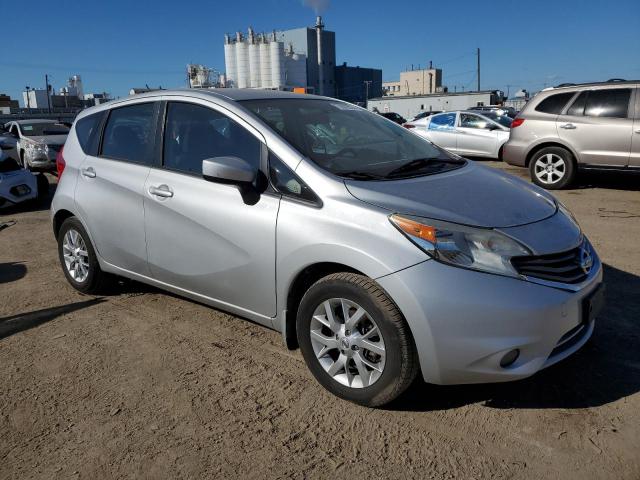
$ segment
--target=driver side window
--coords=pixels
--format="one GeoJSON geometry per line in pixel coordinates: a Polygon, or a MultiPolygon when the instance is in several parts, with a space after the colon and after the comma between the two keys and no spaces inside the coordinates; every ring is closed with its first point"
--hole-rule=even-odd
{"type": "Polygon", "coordinates": [[[181,102],[169,102],[167,110],[164,138],[164,148],[163,163],[166,168],[190,174],[202,175],[202,160],[218,157],[237,157],[243,159],[258,170],[260,166],[261,150],[261,142],[246,129],[220,112],[204,106],[181,102]]]}
{"type": "Polygon", "coordinates": [[[470,114],[461,114],[460,126],[464,128],[485,129],[489,129],[489,122],[478,116],[470,114]]]}

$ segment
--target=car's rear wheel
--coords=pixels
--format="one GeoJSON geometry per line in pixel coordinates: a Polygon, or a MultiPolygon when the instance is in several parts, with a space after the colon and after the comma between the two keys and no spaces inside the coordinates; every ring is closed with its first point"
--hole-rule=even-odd
{"type": "Polygon", "coordinates": [[[325,277],[314,284],[305,294],[298,309],[297,322],[298,341],[304,358],[313,375],[328,390],[339,397],[367,406],[380,406],[393,400],[409,386],[417,374],[418,368],[417,354],[408,326],[396,306],[381,288],[372,280],[364,276],[350,273],[337,273],[325,277]]]}
{"type": "Polygon", "coordinates": [[[96,254],[88,235],[80,221],[73,216],[64,221],[58,234],[58,250],[60,262],[65,276],[71,285],[80,292],[90,294],[99,292],[104,286],[107,280],[107,275],[100,268],[96,254]]]}
{"type": "Polygon", "coordinates": [[[534,154],[530,162],[529,168],[532,181],[539,186],[551,190],[564,188],[570,185],[574,180],[576,172],[575,162],[571,153],[567,150],[561,147],[549,147],[542,149],[534,154]]]}

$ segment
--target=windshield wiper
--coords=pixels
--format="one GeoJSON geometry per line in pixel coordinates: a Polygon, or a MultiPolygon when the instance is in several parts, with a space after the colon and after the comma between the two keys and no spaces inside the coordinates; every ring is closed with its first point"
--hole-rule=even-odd
{"type": "Polygon", "coordinates": [[[354,179],[359,180],[378,180],[386,178],[383,176],[361,171],[339,171],[337,172],[333,172],[337,175],[354,179]]]}
{"type": "Polygon", "coordinates": [[[413,160],[398,167],[390,171],[386,176],[389,178],[418,170],[430,165],[437,164],[448,164],[459,165],[464,163],[464,160],[451,159],[438,157],[431,157],[427,158],[421,158],[413,160]]]}

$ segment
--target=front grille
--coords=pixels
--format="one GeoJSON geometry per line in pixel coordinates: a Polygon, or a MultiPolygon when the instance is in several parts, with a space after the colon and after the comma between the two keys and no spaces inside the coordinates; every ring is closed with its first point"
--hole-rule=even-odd
{"type": "Polygon", "coordinates": [[[512,264],[519,274],[550,281],[573,284],[582,282],[586,279],[592,267],[593,259],[593,253],[586,241],[581,246],[565,252],[554,254],[535,256],[529,256],[515,257],[511,259],[512,264]],[[585,251],[586,253],[591,263],[585,263],[585,251]]]}

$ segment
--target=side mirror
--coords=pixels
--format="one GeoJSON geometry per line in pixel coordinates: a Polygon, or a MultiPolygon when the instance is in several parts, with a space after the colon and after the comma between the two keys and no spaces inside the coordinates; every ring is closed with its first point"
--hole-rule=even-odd
{"type": "Polygon", "coordinates": [[[230,157],[218,157],[202,160],[202,172],[203,176],[206,180],[215,181],[238,184],[248,184],[253,182],[256,177],[257,171],[241,158],[228,156],[230,157]]]}

